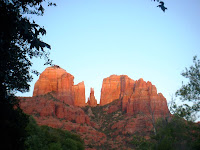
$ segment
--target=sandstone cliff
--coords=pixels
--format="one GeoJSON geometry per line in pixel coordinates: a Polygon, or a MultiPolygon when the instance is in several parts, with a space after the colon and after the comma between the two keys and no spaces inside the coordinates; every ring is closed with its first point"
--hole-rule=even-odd
{"type": "Polygon", "coordinates": [[[85,106],[85,87],[84,82],[80,82],[82,83],[78,83],[77,85],[73,85],[72,90],[73,88],[74,94],[73,92],[74,100],[74,105],[77,106],[85,106]]]}
{"type": "Polygon", "coordinates": [[[154,113],[161,114],[163,115],[169,113],[167,106],[167,102],[163,95],[161,93],[157,93],[157,90],[155,86],[150,82],[146,82],[142,79],[137,80],[135,81],[125,75],[113,75],[109,77],[104,79],[103,81],[101,93],[100,105],[104,105],[108,104],[117,99],[121,99],[122,101],[122,111],[126,111],[129,114],[147,113],[149,114],[153,112],[154,113]]]}
{"type": "Polygon", "coordinates": [[[74,86],[74,76],[68,73],[63,69],[57,66],[53,66],[45,69],[45,71],[40,75],[39,79],[35,84],[33,96],[34,97],[20,98],[20,107],[28,114],[33,115],[39,125],[47,125],[55,128],[59,128],[75,132],[81,135],[84,140],[86,149],[88,150],[103,149],[109,149],[126,150],[131,148],[130,142],[132,139],[132,135],[138,133],[146,136],[150,135],[153,127],[153,123],[157,118],[170,116],[166,100],[162,94],[157,92],[156,88],[150,81],[146,82],[142,79],[137,80],[133,80],[126,75],[113,75],[103,80],[101,94],[100,105],[98,105],[94,95],[94,90],[92,87],[91,89],[87,104],[85,102],[85,88],[84,81],[74,86]]]}
{"type": "Polygon", "coordinates": [[[69,73],[68,73],[63,69],[58,66],[53,66],[45,69],[41,74],[37,82],[35,83],[33,95],[34,96],[44,95],[50,92],[54,92],[57,99],[58,99],[62,101],[67,104],[71,105],[80,106],[84,106],[85,104],[85,89],[84,82],[82,82],[76,85],[74,85],[74,76],[69,73]]]}

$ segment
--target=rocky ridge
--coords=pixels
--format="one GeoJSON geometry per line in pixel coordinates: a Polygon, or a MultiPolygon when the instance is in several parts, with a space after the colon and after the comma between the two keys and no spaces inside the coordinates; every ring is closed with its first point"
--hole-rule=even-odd
{"type": "Polygon", "coordinates": [[[45,69],[45,71],[40,75],[39,79],[35,84],[33,97],[20,97],[20,105],[24,112],[33,116],[39,125],[47,125],[56,128],[72,131],[81,135],[85,142],[86,149],[129,149],[133,147],[130,142],[133,134],[142,134],[149,135],[152,131],[153,124],[152,119],[156,120],[156,118],[170,116],[166,100],[162,94],[157,92],[156,87],[150,82],[146,82],[142,79],[137,80],[135,81],[125,75],[113,75],[103,80],[101,95],[100,105],[97,105],[97,102],[94,96],[94,89],[91,88],[90,95],[86,104],[85,101],[85,90],[84,81],[74,86],[74,76],[68,73],[63,69],[58,66],[53,66],[45,69]]]}

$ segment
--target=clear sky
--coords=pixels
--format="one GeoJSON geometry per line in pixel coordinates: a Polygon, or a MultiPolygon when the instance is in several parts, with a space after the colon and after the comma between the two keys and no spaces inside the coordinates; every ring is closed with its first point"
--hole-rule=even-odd
{"type": "MultiPolygon", "coordinates": [[[[184,78],[180,75],[184,68],[192,65],[192,59],[195,54],[200,58],[200,0],[165,0],[165,4],[168,10],[164,13],[157,7],[158,3],[150,0],[56,0],[57,7],[47,7],[44,16],[33,18],[37,23],[46,28],[47,32],[46,36],[42,37],[44,41],[50,44],[52,48],[50,58],[57,64],[75,77],[74,83],[76,84],[84,80],[86,88],[86,101],[90,92],[90,87],[94,88],[96,98],[99,103],[100,97],[100,93],[103,79],[113,74],[119,75],[124,74],[135,80],[142,78],[146,81],[150,81],[157,87],[157,91],[163,93],[169,102],[172,96],[181,85],[184,78]]],[[[38,59],[33,61],[33,68],[41,72],[46,68],[43,61],[38,59]]],[[[39,77],[35,76],[31,85],[30,92],[26,93],[17,93],[17,95],[24,96],[32,96],[34,84],[39,77]]]]}

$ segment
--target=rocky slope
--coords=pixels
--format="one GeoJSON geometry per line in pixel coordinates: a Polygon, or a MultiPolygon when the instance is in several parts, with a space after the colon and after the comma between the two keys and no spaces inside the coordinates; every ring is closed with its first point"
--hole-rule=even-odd
{"type": "Polygon", "coordinates": [[[162,94],[157,92],[156,87],[149,82],[146,82],[141,79],[135,81],[124,75],[119,76],[113,75],[103,80],[101,95],[100,105],[97,105],[97,102],[94,96],[94,89],[91,88],[90,96],[87,103],[85,103],[85,90],[84,81],[74,86],[74,77],[63,69],[57,66],[49,67],[40,75],[39,79],[36,83],[34,89],[33,97],[20,97],[20,105],[24,112],[34,116],[39,125],[47,125],[55,128],[59,128],[75,132],[81,135],[85,142],[86,149],[129,149],[133,146],[130,142],[133,134],[140,134],[148,136],[152,131],[154,123],[157,118],[169,116],[169,109],[168,111],[166,100],[162,94]]]}

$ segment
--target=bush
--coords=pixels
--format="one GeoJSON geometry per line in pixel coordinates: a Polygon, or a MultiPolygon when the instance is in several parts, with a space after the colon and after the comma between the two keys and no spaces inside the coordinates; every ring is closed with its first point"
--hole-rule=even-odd
{"type": "Polygon", "coordinates": [[[46,126],[38,126],[36,122],[33,117],[30,117],[30,122],[26,128],[28,135],[26,139],[25,144],[27,150],[39,150],[37,149],[44,150],[84,150],[84,143],[83,141],[78,135],[70,133],[69,131],[65,131],[60,129],[56,129],[46,126]]]}

